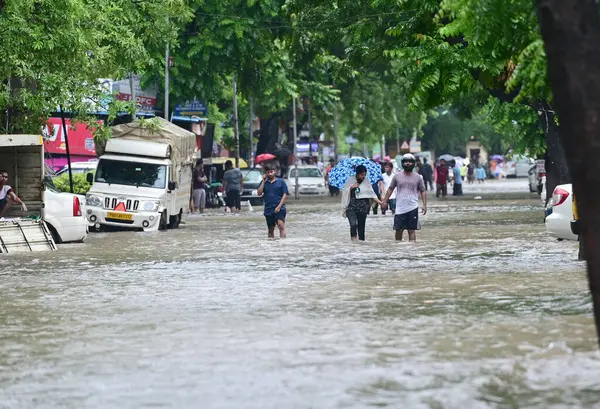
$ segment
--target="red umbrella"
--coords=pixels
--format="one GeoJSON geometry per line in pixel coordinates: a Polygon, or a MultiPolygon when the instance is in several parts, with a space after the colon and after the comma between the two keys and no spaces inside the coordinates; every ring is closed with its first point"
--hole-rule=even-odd
{"type": "Polygon", "coordinates": [[[257,163],[257,164],[262,162],[274,159],[276,159],[276,156],[272,154],[268,153],[258,155],[255,159],[255,163],[257,163]]]}

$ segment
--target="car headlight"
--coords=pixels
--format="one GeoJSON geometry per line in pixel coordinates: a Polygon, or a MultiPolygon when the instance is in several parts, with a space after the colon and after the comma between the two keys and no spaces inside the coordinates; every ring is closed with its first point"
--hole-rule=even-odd
{"type": "Polygon", "coordinates": [[[147,201],[149,202],[144,202],[143,207],[144,210],[147,211],[155,211],[158,209],[159,203],[160,202],[147,201]]]}
{"type": "Polygon", "coordinates": [[[324,184],[319,184],[317,185],[319,188],[323,188],[324,186],[324,184]]]}
{"type": "Polygon", "coordinates": [[[88,206],[101,207],[103,206],[103,199],[98,196],[88,194],[87,196],[86,194],[86,205],[88,206]]]}
{"type": "Polygon", "coordinates": [[[252,190],[251,193],[252,196],[258,196],[258,191],[256,190],[252,190]]]}

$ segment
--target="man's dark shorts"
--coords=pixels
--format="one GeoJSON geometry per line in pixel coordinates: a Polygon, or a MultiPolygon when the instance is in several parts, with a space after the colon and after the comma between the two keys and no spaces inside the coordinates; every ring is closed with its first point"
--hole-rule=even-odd
{"type": "Polygon", "coordinates": [[[419,221],[419,210],[418,208],[407,213],[401,214],[396,214],[394,218],[394,230],[407,230],[412,231],[421,229],[419,221]]]}
{"type": "Polygon", "coordinates": [[[227,192],[226,201],[226,206],[232,208],[241,209],[241,205],[240,192],[239,190],[231,190],[227,192]]]}
{"type": "Polygon", "coordinates": [[[0,199],[0,211],[2,211],[7,204],[7,200],[5,197],[4,199],[0,199]]]}
{"type": "Polygon", "coordinates": [[[272,214],[273,215],[265,215],[265,220],[266,218],[267,225],[269,228],[273,228],[277,226],[277,221],[282,220],[285,224],[286,215],[286,211],[280,211],[280,212],[272,214]]]}

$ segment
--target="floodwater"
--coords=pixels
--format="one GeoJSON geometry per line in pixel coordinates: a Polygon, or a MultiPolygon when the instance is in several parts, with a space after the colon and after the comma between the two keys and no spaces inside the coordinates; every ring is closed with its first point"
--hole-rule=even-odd
{"type": "Polygon", "coordinates": [[[214,214],[194,218],[176,232],[91,234],[85,245],[63,245],[58,252],[0,258],[0,408],[121,408],[234,408],[271,409],[290,408],[585,408],[600,407],[600,364],[584,268],[577,258],[576,243],[558,242],[546,237],[540,200],[526,193],[525,181],[474,188],[472,192],[483,198],[432,202],[416,244],[392,242],[391,216],[368,216],[366,244],[351,245],[346,220],[341,218],[338,203],[331,200],[310,200],[289,204],[289,240],[268,241],[260,209],[237,216],[214,214]]]}

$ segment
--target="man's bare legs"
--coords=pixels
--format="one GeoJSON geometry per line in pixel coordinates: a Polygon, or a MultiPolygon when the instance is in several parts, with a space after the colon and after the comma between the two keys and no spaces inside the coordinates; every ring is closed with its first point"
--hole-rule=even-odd
{"type": "Polygon", "coordinates": [[[268,230],[268,238],[274,238],[274,234],[275,228],[273,225],[273,227],[269,227],[268,230]]]}
{"type": "Polygon", "coordinates": [[[287,236],[286,226],[284,221],[280,220],[277,221],[277,226],[279,230],[281,239],[285,239],[287,236]]]}
{"type": "MultiPolygon", "coordinates": [[[[395,237],[396,241],[403,241],[403,236],[404,230],[396,230],[395,233],[395,237]]],[[[415,242],[416,240],[416,231],[412,230],[408,230],[408,235],[410,243],[411,242],[415,242]]]]}
{"type": "Polygon", "coordinates": [[[396,241],[401,241],[403,240],[403,236],[404,230],[396,230],[395,233],[395,237],[396,241]]]}

